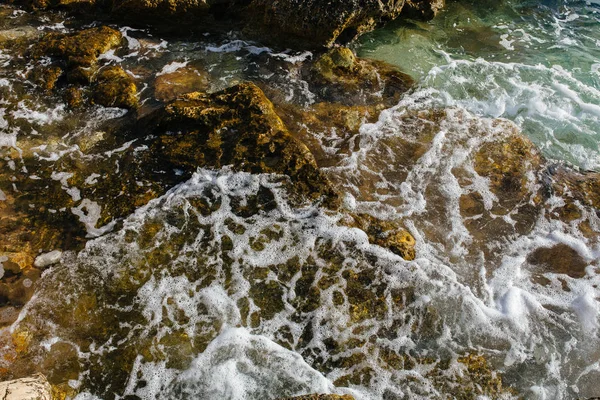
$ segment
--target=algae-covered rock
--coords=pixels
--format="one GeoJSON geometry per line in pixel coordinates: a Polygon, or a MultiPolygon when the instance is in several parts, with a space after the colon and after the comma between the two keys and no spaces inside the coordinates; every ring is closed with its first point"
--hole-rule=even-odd
{"type": "Polygon", "coordinates": [[[343,47],[336,47],[321,56],[306,68],[303,74],[308,83],[310,88],[321,100],[349,105],[379,104],[389,107],[396,104],[400,98],[414,83],[413,79],[408,75],[401,72],[391,65],[377,61],[357,58],[349,48],[343,47]]]}
{"type": "Polygon", "coordinates": [[[85,29],[72,34],[52,33],[47,34],[32,48],[32,55],[36,58],[49,56],[59,58],[65,65],[68,70],[74,70],[78,68],[91,68],[96,65],[98,56],[113,48],[118,47],[121,43],[122,35],[118,30],[105,26],[100,27],[85,29]]]}
{"type": "Polygon", "coordinates": [[[49,92],[54,91],[61,93],[64,100],[72,108],[77,108],[83,105],[88,98],[85,93],[91,83],[93,92],[90,99],[93,103],[111,107],[120,107],[132,109],[137,107],[137,88],[132,78],[121,67],[115,66],[100,68],[98,57],[107,51],[118,48],[121,44],[122,34],[118,31],[106,26],[86,29],[71,34],[51,33],[44,36],[32,48],[30,52],[34,59],[39,61],[34,66],[28,76],[33,83],[49,92]]]}
{"type": "Polygon", "coordinates": [[[289,176],[295,189],[300,193],[313,199],[325,196],[329,205],[335,203],[337,196],[325,177],[319,170],[312,154],[304,144],[292,136],[274,110],[272,104],[258,87],[250,83],[244,83],[214,94],[191,93],[166,105],[164,109],[154,113],[142,123],[143,127],[150,125],[154,132],[162,132],[156,142],[151,145],[150,150],[152,157],[172,169],[182,169],[190,172],[201,166],[222,167],[231,164],[235,169],[254,173],[277,173],[289,176]]]}
{"type": "Polygon", "coordinates": [[[474,400],[485,396],[486,398],[497,399],[505,398],[510,395],[514,396],[515,394],[511,389],[503,384],[501,374],[494,370],[485,357],[479,354],[468,354],[458,358],[458,367],[453,370],[449,368],[449,363],[445,362],[440,362],[436,366],[427,376],[433,380],[434,384],[439,391],[444,394],[445,398],[450,398],[462,400],[474,400]]]}
{"type": "Polygon", "coordinates": [[[55,65],[45,66],[41,65],[34,68],[29,75],[29,77],[33,82],[47,91],[50,91],[54,89],[56,85],[58,80],[63,73],[63,69],[55,65]]]}
{"type": "Polygon", "coordinates": [[[480,175],[489,179],[492,192],[498,197],[503,207],[509,209],[527,200],[531,192],[531,185],[532,173],[536,173],[541,170],[542,159],[538,150],[532,142],[520,133],[515,132],[499,141],[489,142],[483,145],[475,155],[474,166],[476,172],[480,175]]]}
{"type": "Polygon", "coordinates": [[[136,108],[138,103],[137,94],[137,88],[132,78],[122,67],[116,66],[109,66],[101,69],[94,78],[93,93],[92,99],[94,103],[109,107],[118,107],[131,109],[136,108]]]}

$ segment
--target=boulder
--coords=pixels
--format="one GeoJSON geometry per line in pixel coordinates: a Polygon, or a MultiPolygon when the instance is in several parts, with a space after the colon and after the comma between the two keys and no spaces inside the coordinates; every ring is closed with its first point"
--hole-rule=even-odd
{"type": "Polygon", "coordinates": [[[136,109],[138,104],[137,93],[137,88],[131,76],[120,66],[110,66],[101,69],[94,78],[92,102],[108,107],[118,107],[132,109],[136,109]]]}
{"type": "Polygon", "coordinates": [[[97,63],[97,57],[111,49],[116,48],[121,44],[122,36],[120,32],[112,28],[105,26],[100,27],[85,29],[72,34],[54,33],[50,33],[44,36],[32,49],[31,54],[34,58],[51,57],[57,59],[61,66],[67,70],[67,73],[73,75],[73,81],[84,77],[89,83],[89,78],[92,74],[97,63]]]}
{"type": "Polygon", "coordinates": [[[319,100],[347,105],[367,105],[380,104],[385,107],[390,107],[397,104],[402,94],[408,91],[414,83],[412,78],[391,65],[383,62],[373,60],[357,58],[353,52],[348,47],[337,47],[330,50],[305,67],[302,75],[309,84],[310,90],[317,95],[319,100]]]}

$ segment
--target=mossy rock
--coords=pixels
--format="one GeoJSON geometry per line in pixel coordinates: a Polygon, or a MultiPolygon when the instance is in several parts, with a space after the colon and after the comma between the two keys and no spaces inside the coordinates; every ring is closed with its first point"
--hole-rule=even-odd
{"type": "Polygon", "coordinates": [[[308,83],[310,88],[318,97],[322,101],[351,105],[376,105],[380,104],[385,107],[390,107],[398,103],[400,97],[412,87],[414,83],[412,78],[389,64],[379,61],[357,58],[353,52],[348,47],[335,47],[324,54],[304,68],[303,76],[308,83]]]}
{"type": "Polygon", "coordinates": [[[137,93],[137,88],[131,76],[120,66],[110,66],[101,69],[94,78],[94,83],[92,89],[93,93],[92,98],[93,102],[108,107],[118,107],[130,109],[136,109],[138,104],[137,93]]]}
{"type": "Polygon", "coordinates": [[[105,26],[100,27],[85,29],[72,34],[50,33],[44,36],[39,43],[34,46],[31,53],[34,58],[49,57],[54,57],[58,58],[65,63],[68,70],[73,70],[79,67],[86,68],[94,67],[96,65],[98,56],[109,50],[120,46],[122,38],[121,34],[118,30],[105,26]]]}
{"type": "Polygon", "coordinates": [[[164,108],[147,117],[141,125],[146,133],[148,128],[159,136],[158,140],[151,145],[150,154],[166,166],[187,171],[195,171],[196,167],[209,166],[217,169],[230,164],[237,170],[253,173],[276,173],[286,175],[290,178],[297,193],[313,200],[321,198],[329,205],[335,207],[337,203],[337,195],[325,177],[319,170],[312,154],[302,142],[292,136],[276,113],[271,103],[257,86],[251,83],[244,83],[220,92],[209,94],[197,92],[188,94],[168,104],[164,108]]]}

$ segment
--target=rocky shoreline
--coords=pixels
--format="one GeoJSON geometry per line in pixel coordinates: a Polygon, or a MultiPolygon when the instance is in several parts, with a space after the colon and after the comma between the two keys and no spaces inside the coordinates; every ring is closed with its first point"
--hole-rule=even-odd
{"type": "MultiPolygon", "coordinates": [[[[408,261],[416,258],[416,239],[401,219],[382,220],[347,205],[346,188],[350,181],[362,189],[353,198],[368,201],[371,194],[383,191],[377,185],[377,176],[350,177],[332,168],[357,147],[362,123],[376,121],[380,112],[396,105],[414,84],[413,78],[389,64],[357,57],[346,45],[358,36],[396,18],[431,19],[444,8],[442,0],[344,0],[328,2],[313,0],[197,0],[193,1],[139,0],[35,0],[16,3],[35,13],[67,12],[85,21],[100,20],[102,25],[73,28],[68,33],[28,34],[16,29],[0,31],[0,49],[11,50],[27,72],[22,93],[5,106],[11,112],[37,96],[64,102],[73,116],[99,106],[129,110],[74,141],[73,156],[54,158],[40,157],[42,142],[33,135],[9,147],[0,161],[0,231],[4,237],[0,249],[0,326],[8,327],[17,320],[19,311],[29,303],[45,270],[61,260],[62,252],[80,252],[90,239],[121,228],[126,217],[190,178],[200,168],[280,176],[277,186],[288,194],[290,207],[321,207],[327,215],[336,215],[339,226],[362,230],[370,242],[408,261]],[[105,54],[118,58],[130,41],[112,22],[154,27],[180,20],[182,30],[197,24],[221,32],[234,26],[245,37],[273,46],[314,51],[312,57],[283,67],[290,76],[299,76],[313,96],[309,105],[290,97],[268,79],[243,81],[216,91],[209,90],[212,79],[204,68],[188,65],[163,73],[131,72],[105,54]],[[329,154],[312,133],[332,131],[339,151],[329,154]]],[[[515,125],[502,119],[491,122],[497,133],[476,148],[464,170],[453,171],[465,192],[458,204],[467,228],[476,241],[493,243],[515,234],[526,235],[541,216],[574,225],[595,241],[600,235],[591,222],[600,208],[600,174],[548,162],[515,125]],[[475,178],[485,179],[495,200],[490,205],[473,189],[475,178]],[[497,217],[510,214],[514,224],[497,217]],[[559,205],[550,198],[561,198],[559,205]]],[[[297,321],[317,309],[326,290],[343,280],[347,290],[338,306],[347,302],[353,323],[359,324],[403,307],[409,293],[389,293],[388,288],[375,285],[382,272],[365,264],[359,274],[335,262],[335,246],[328,243],[319,250],[328,262],[327,273],[316,277],[309,261],[253,272],[246,278],[255,285],[257,310],[240,302],[250,326],[269,319],[285,307],[268,300],[286,289],[271,285],[265,276],[274,274],[285,280],[299,271],[309,278],[295,287],[304,297],[295,304],[297,321]]],[[[56,398],[66,398],[77,393],[68,384],[82,369],[72,344],[46,351],[36,348],[34,334],[43,336],[40,322],[28,317],[2,341],[7,363],[0,365],[0,379],[25,377],[32,362],[52,370],[48,377],[56,398]]],[[[433,137],[457,110],[432,110],[416,113],[409,110],[400,118],[405,131],[381,141],[380,146],[404,157],[401,165],[386,164],[385,153],[372,168],[400,180],[434,146],[433,137]]],[[[482,355],[465,354],[458,360],[465,372],[454,375],[444,360],[415,359],[431,368],[428,376],[444,391],[469,400],[483,394],[497,398],[511,391],[482,355]]],[[[61,311],[73,315],[74,323],[97,328],[98,341],[125,337],[119,328],[100,328],[104,322],[122,315],[94,315],[101,294],[88,294],[61,311]]],[[[340,355],[369,344],[331,338],[329,351],[340,356],[333,364],[315,362],[321,369],[346,368],[349,372],[334,383],[346,387],[370,378],[369,368],[351,369],[364,360],[355,353],[348,357],[340,355]]],[[[585,262],[561,248],[539,249],[528,261],[542,269],[575,277],[585,276],[585,262]]],[[[116,277],[105,301],[131,300],[153,272],[140,267],[129,280],[116,277]]],[[[278,207],[272,189],[262,185],[250,203],[232,207],[237,217],[249,219],[278,207]]],[[[387,368],[406,368],[416,361],[382,349],[378,356],[387,368]]],[[[216,213],[222,203],[201,198],[193,207],[206,217],[216,213]]],[[[103,370],[97,374],[104,380],[125,384],[129,371],[125,368],[112,375],[103,370]]],[[[276,231],[262,232],[251,243],[259,251],[277,236],[276,231]]],[[[142,245],[163,228],[150,224],[135,234],[142,245]]],[[[182,336],[167,344],[188,356],[189,338],[182,336]]],[[[162,249],[146,261],[155,269],[173,249],[162,249]]],[[[465,121],[473,135],[486,136],[477,122],[465,121]]],[[[72,342],[83,347],[89,331],[73,334],[72,342]]],[[[37,126],[8,119],[8,123],[34,132],[37,126]]],[[[297,399],[347,399],[351,396],[316,396],[297,399]]],[[[228,221],[230,231],[245,230],[241,225],[228,221]]],[[[124,365],[133,365],[133,352],[124,356],[124,365]]],[[[358,259],[370,259],[363,249],[356,249],[358,259]]],[[[58,326],[67,325],[62,316],[52,315],[58,326]]],[[[139,345],[150,359],[150,343],[139,345]]],[[[303,331],[302,338],[308,344],[313,332],[303,331]]],[[[434,315],[431,321],[419,321],[437,329],[434,315]]],[[[191,343],[196,352],[207,344],[191,343]]],[[[112,399],[119,389],[103,394],[112,399]]]]}

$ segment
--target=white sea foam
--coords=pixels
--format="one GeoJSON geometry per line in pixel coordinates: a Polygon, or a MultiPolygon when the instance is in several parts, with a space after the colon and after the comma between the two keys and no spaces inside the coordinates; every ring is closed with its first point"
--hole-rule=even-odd
{"type": "Polygon", "coordinates": [[[178,62],[174,61],[164,66],[161,71],[156,74],[156,76],[172,73],[188,65],[188,61],[178,62]]]}

